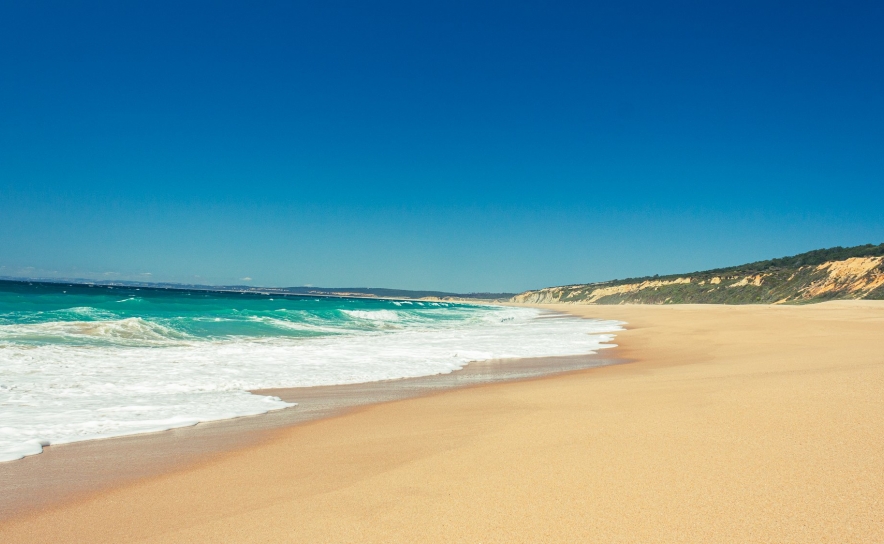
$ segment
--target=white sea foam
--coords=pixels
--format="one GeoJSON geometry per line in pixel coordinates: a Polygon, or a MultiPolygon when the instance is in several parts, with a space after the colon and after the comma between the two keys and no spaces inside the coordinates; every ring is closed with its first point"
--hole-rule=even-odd
{"type": "Polygon", "coordinates": [[[353,310],[341,310],[341,312],[353,318],[374,321],[397,321],[401,318],[397,312],[390,310],[377,310],[373,311],[353,310]]]}
{"type": "Polygon", "coordinates": [[[476,320],[407,327],[408,320],[393,310],[343,310],[352,319],[403,325],[396,329],[380,328],[306,338],[274,337],[229,337],[196,340],[167,327],[137,318],[103,321],[0,325],[0,462],[39,453],[44,445],[162,430],[207,421],[261,413],[291,406],[277,398],[250,394],[248,390],[353,383],[445,373],[462,368],[467,362],[499,358],[574,355],[592,352],[608,346],[620,323],[569,318],[539,319],[537,310],[515,308],[481,312],[476,320]],[[21,338],[63,337],[67,342],[20,343],[21,338]],[[105,338],[109,343],[70,343],[70,337],[105,338]]]}

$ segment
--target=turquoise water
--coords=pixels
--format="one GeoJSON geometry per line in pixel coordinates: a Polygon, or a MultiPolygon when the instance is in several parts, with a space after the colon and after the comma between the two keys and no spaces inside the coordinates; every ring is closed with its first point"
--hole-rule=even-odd
{"type": "Polygon", "coordinates": [[[313,297],[201,291],[38,283],[0,282],[0,325],[27,325],[73,323],[106,323],[136,319],[145,322],[141,336],[136,327],[106,334],[66,334],[64,327],[18,328],[19,334],[8,332],[0,340],[38,345],[50,342],[77,345],[137,344],[139,340],[149,342],[180,339],[199,339],[283,337],[300,338],[410,327],[422,324],[454,324],[476,318],[483,313],[478,307],[440,302],[403,301],[351,298],[313,297]]]}
{"type": "Polygon", "coordinates": [[[617,323],[570,318],[548,319],[538,310],[440,302],[311,297],[40,283],[0,282],[0,462],[40,452],[45,445],[160,430],[294,406],[277,398],[248,393],[260,389],[355,383],[447,373],[476,360],[582,354],[605,347],[619,328],[617,323]]]}

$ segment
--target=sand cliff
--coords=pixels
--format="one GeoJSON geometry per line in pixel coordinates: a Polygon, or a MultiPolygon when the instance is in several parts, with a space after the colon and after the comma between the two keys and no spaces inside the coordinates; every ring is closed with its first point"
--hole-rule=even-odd
{"type": "MultiPolygon", "coordinates": [[[[689,303],[739,304],[754,303],[802,303],[838,299],[884,299],[884,255],[869,255],[819,262],[807,257],[804,265],[800,256],[736,267],[661,278],[657,277],[553,287],[521,293],[512,298],[513,302],[537,304],[560,303],[593,304],[656,304],[689,303]]],[[[869,246],[869,253],[882,252],[883,246],[869,246]]]]}

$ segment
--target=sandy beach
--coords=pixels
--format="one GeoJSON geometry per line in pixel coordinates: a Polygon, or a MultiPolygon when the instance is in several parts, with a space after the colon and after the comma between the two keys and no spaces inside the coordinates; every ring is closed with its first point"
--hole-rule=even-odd
{"type": "Polygon", "coordinates": [[[884,302],[848,301],[801,306],[556,306],[547,308],[583,316],[627,321],[630,329],[617,335],[617,355],[633,362],[521,382],[485,385],[363,407],[343,415],[279,430],[257,446],[236,449],[201,462],[4,522],[0,527],[1,542],[826,542],[883,542],[884,530],[884,302]]]}

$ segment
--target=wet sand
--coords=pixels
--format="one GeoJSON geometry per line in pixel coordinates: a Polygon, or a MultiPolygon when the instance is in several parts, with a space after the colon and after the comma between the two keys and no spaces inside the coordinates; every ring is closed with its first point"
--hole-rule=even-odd
{"type": "Polygon", "coordinates": [[[264,442],[218,455],[186,468],[97,493],[85,500],[42,509],[0,525],[0,541],[188,542],[884,542],[884,302],[836,302],[806,306],[690,306],[554,307],[580,315],[628,321],[631,329],[617,336],[617,356],[636,361],[525,381],[484,385],[363,407],[338,416],[277,430],[264,442]]]}

